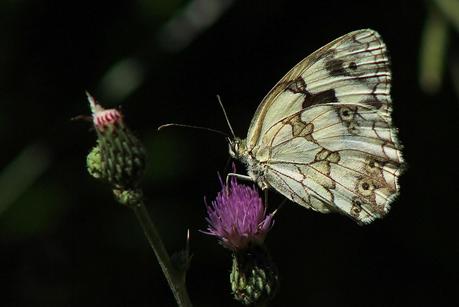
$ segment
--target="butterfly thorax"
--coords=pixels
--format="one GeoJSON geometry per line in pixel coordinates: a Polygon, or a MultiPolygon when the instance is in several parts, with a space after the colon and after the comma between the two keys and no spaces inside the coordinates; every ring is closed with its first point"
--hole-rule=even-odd
{"type": "Polygon", "coordinates": [[[256,148],[249,150],[245,139],[236,138],[232,139],[234,140],[229,139],[229,152],[231,157],[240,161],[246,166],[248,174],[252,180],[258,184],[263,190],[269,187],[265,179],[265,170],[266,166],[264,161],[260,161],[258,155],[256,155],[257,150],[256,148]]]}

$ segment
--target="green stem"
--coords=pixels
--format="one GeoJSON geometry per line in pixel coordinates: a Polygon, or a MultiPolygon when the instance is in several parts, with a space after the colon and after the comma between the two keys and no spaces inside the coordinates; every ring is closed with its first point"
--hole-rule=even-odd
{"type": "Polygon", "coordinates": [[[191,307],[192,305],[186,289],[185,278],[185,272],[180,272],[175,268],[173,266],[170,258],[166,250],[159,234],[147,210],[143,201],[141,201],[135,206],[132,207],[142,228],[155,254],[163,272],[177,302],[178,306],[183,307],[191,307]]]}

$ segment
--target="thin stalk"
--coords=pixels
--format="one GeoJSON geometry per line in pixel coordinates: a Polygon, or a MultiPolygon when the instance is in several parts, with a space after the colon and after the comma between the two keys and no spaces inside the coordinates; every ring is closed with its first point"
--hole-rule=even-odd
{"type": "Polygon", "coordinates": [[[173,266],[170,258],[166,250],[159,234],[147,210],[143,201],[141,201],[135,206],[133,206],[133,209],[149,243],[155,254],[163,272],[176,300],[179,307],[191,307],[192,305],[186,289],[185,278],[185,272],[180,272],[173,266]]]}

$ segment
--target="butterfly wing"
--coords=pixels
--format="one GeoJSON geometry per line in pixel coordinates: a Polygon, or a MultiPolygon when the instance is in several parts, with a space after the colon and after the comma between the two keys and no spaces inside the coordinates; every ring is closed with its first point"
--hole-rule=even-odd
{"type": "Polygon", "coordinates": [[[386,48],[378,34],[371,30],[359,30],[345,35],[318,50],[294,67],[272,90],[259,107],[249,130],[247,144],[257,160],[265,164],[264,181],[294,202],[321,212],[338,211],[361,223],[368,223],[388,212],[391,202],[398,193],[399,187],[397,181],[402,169],[401,146],[397,139],[397,130],[393,127],[391,118],[390,81],[391,77],[386,48]]]}

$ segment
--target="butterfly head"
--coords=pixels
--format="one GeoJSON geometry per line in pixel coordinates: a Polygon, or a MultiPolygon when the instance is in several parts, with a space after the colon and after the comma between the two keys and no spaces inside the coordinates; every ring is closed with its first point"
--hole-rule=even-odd
{"type": "Polygon", "coordinates": [[[246,151],[246,144],[245,140],[235,137],[234,139],[228,138],[229,152],[230,156],[235,159],[239,159],[239,160],[245,155],[246,151]]]}

